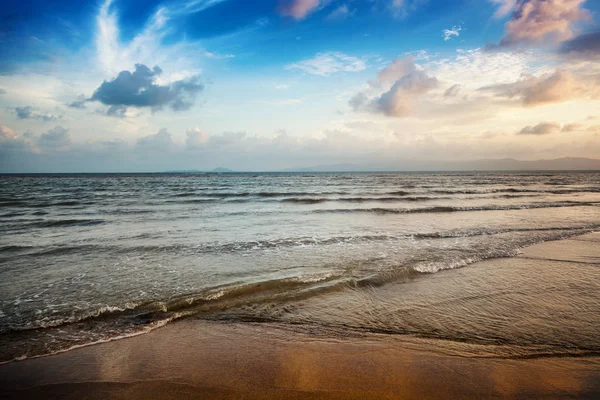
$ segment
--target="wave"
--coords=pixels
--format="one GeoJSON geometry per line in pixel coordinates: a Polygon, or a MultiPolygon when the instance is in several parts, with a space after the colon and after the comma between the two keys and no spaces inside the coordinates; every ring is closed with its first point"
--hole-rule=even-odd
{"type": "MultiPolygon", "coordinates": [[[[600,229],[600,223],[594,223],[576,226],[561,226],[526,228],[499,228],[463,229],[435,232],[409,233],[394,235],[389,234],[355,235],[344,235],[327,237],[305,236],[266,240],[246,241],[223,243],[210,243],[199,246],[195,245],[186,248],[180,245],[152,245],[113,247],[108,248],[96,245],[83,245],[60,247],[12,246],[0,247],[0,253],[20,253],[27,251],[23,256],[32,257],[74,253],[107,253],[111,252],[129,254],[138,253],[147,254],[155,252],[188,252],[196,254],[225,254],[297,247],[320,246],[345,245],[403,240],[409,239],[416,240],[428,240],[458,238],[464,238],[526,232],[559,232],[590,231],[600,229]]],[[[141,239],[147,239],[144,235],[141,239]]]]}
{"type": "MultiPolygon", "coordinates": [[[[518,253],[519,247],[545,240],[555,240],[581,233],[574,231],[566,231],[543,236],[530,236],[510,246],[498,246],[492,249],[471,249],[460,253],[428,252],[430,259],[411,259],[367,276],[355,276],[340,265],[338,270],[332,269],[325,272],[284,278],[232,284],[212,287],[197,293],[190,293],[164,300],[130,302],[122,304],[108,304],[74,315],[58,317],[53,315],[42,319],[20,324],[5,325],[0,330],[10,335],[0,335],[0,342],[9,336],[12,346],[0,346],[0,362],[13,360],[19,357],[37,356],[103,341],[116,339],[146,332],[181,318],[194,316],[198,318],[213,320],[271,322],[282,322],[281,315],[288,313],[294,303],[316,296],[343,290],[358,290],[372,288],[400,281],[407,282],[446,269],[461,268],[482,260],[513,256],[518,253]],[[44,345],[48,338],[52,339],[52,347],[44,345]],[[27,353],[22,353],[22,348],[28,348],[27,353]]],[[[367,328],[358,325],[357,329],[367,328]]]]}
{"type": "Polygon", "coordinates": [[[447,199],[449,197],[439,197],[417,196],[412,196],[408,197],[354,197],[332,198],[285,198],[280,200],[281,202],[285,202],[305,204],[316,204],[326,202],[347,202],[351,203],[374,202],[401,202],[405,201],[414,202],[447,199]]]}
{"type": "Polygon", "coordinates": [[[430,193],[447,194],[479,194],[502,193],[530,193],[553,194],[564,194],[587,193],[600,193],[600,188],[594,187],[587,187],[589,188],[573,189],[532,189],[510,188],[501,188],[485,190],[465,189],[441,189],[431,190],[430,193]]]}
{"type": "Polygon", "coordinates": [[[80,226],[90,226],[99,225],[105,223],[105,220],[95,219],[63,219],[59,220],[49,220],[40,222],[36,222],[31,225],[38,227],[46,228],[57,227],[80,226]]]}
{"type": "Polygon", "coordinates": [[[35,248],[35,246],[12,245],[7,245],[5,246],[0,246],[0,253],[11,252],[20,252],[30,250],[35,248]]]}
{"type": "Polygon", "coordinates": [[[72,207],[90,205],[94,202],[86,202],[71,200],[65,201],[43,202],[34,202],[19,200],[14,200],[12,201],[6,201],[0,202],[0,206],[3,207],[41,208],[58,207],[72,207]]]}
{"type": "MultiPolygon", "coordinates": [[[[124,317],[131,318],[136,325],[148,324],[176,312],[187,311],[186,315],[200,314],[208,316],[213,312],[222,312],[228,309],[257,303],[272,302],[280,303],[293,300],[297,300],[317,294],[348,288],[375,287],[405,279],[435,273],[443,270],[460,268],[486,259],[510,257],[518,254],[520,247],[527,246],[541,241],[561,239],[592,230],[588,227],[584,228],[574,227],[561,230],[541,239],[537,237],[528,237],[512,248],[501,247],[481,252],[474,250],[456,255],[432,254],[429,259],[410,259],[391,268],[361,277],[355,277],[344,272],[343,264],[339,270],[284,278],[216,286],[199,293],[190,293],[166,300],[131,302],[120,305],[106,305],[79,315],[37,321],[18,326],[14,325],[8,327],[8,331],[23,331],[50,328],[76,323],[91,319],[96,320],[107,318],[124,317]]],[[[454,237],[434,234],[422,234],[422,238],[437,238],[454,237]]],[[[541,231],[553,229],[548,228],[541,231]]]]}
{"type": "Polygon", "coordinates": [[[207,314],[211,312],[258,302],[278,301],[294,298],[304,297],[308,289],[323,288],[329,288],[335,285],[343,275],[328,272],[323,273],[246,283],[216,286],[199,293],[192,293],[165,300],[130,302],[119,305],[107,305],[75,315],[59,317],[52,319],[46,318],[21,324],[10,324],[0,330],[1,333],[32,331],[59,327],[91,320],[98,321],[107,320],[112,323],[114,319],[126,319],[135,325],[144,325],[169,317],[176,312],[180,316],[196,314],[201,312],[207,314]]]}
{"type": "Polygon", "coordinates": [[[416,208],[382,208],[378,207],[372,208],[324,209],[313,210],[314,213],[371,213],[384,215],[387,214],[402,214],[425,213],[445,213],[458,212],[481,211],[496,211],[500,210],[504,211],[511,210],[534,209],[543,208],[556,208],[582,206],[597,206],[598,203],[586,202],[557,202],[553,203],[536,203],[517,205],[500,205],[478,206],[467,207],[445,206],[439,206],[416,208]]]}
{"type": "Polygon", "coordinates": [[[387,194],[392,195],[402,196],[411,194],[411,192],[399,190],[398,191],[394,191],[386,192],[387,194]]]}
{"type": "Polygon", "coordinates": [[[324,198],[285,198],[279,201],[283,202],[287,202],[305,204],[316,204],[329,201],[332,199],[324,198]]]}

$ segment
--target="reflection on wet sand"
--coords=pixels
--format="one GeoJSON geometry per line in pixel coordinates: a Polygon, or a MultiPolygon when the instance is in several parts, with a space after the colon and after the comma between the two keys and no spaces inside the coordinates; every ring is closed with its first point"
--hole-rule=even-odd
{"type": "Polygon", "coordinates": [[[600,358],[543,358],[522,360],[500,359],[480,359],[446,356],[418,350],[400,339],[377,335],[340,340],[317,338],[269,324],[254,325],[227,324],[186,320],[143,336],[80,349],[54,356],[0,366],[1,384],[8,398],[46,398],[53,394],[62,398],[101,398],[114,397],[137,398],[280,398],[373,398],[515,398],[520,397],[553,398],[567,397],[590,398],[600,393],[600,358]]]}

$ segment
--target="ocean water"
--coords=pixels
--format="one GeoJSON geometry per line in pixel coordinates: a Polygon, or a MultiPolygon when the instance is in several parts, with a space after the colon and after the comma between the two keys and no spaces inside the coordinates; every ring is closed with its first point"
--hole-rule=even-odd
{"type": "MultiPolygon", "coordinates": [[[[547,271],[538,267],[520,288],[507,287],[503,276],[491,267],[470,266],[477,261],[515,256],[526,245],[565,238],[600,230],[600,172],[492,172],[486,173],[194,174],[0,175],[0,362],[47,354],[85,345],[143,333],[182,317],[228,321],[275,322],[298,329],[334,332],[339,336],[372,332],[428,338],[441,338],[476,346],[519,347],[519,351],[496,353],[503,355],[600,353],[600,293],[588,284],[598,282],[598,266],[584,268],[566,277],[560,275],[561,265],[549,265],[547,271]],[[547,312],[543,303],[534,308],[532,290],[542,282],[549,291],[541,297],[553,304],[569,302],[574,308],[550,317],[539,315],[546,325],[532,322],[535,309],[547,312]],[[500,324],[528,307],[532,309],[526,322],[500,324]],[[498,292],[513,294],[500,299],[493,296],[473,304],[471,298],[498,292]],[[555,291],[558,281],[570,284],[555,291]]],[[[527,275],[527,263],[514,268],[527,275]]]]}

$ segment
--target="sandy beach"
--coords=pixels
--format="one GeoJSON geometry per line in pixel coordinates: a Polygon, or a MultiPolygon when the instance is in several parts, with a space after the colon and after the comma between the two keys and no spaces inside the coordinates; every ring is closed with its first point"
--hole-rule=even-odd
{"type": "MultiPolygon", "coordinates": [[[[262,399],[289,398],[357,399],[537,398],[598,398],[600,394],[600,356],[584,352],[578,357],[560,357],[506,358],[486,355],[480,348],[475,357],[459,343],[409,336],[371,333],[342,338],[323,332],[301,331],[281,323],[234,323],[186,319],[144,335],[86,347],[46,357],[8,363],[0,366],[1,398],[75,398],[98,399],[112,398],[143,399],[153,398],[262,399]]],[[[518,257],[490,260],[466,267],[473,270],[493,269],[509,279],[516,279],[515,269],[520,264],[529,266],[520,274],[536,274],[533,264],[542,268],[549,263],[561,263],[561,269],[597,268],[600,263],[600,234],[596,233],[560,241],[548,242],[525,248],[518,257]]],[[[437,274],[452,279],[461,269],[437,274]]]]}

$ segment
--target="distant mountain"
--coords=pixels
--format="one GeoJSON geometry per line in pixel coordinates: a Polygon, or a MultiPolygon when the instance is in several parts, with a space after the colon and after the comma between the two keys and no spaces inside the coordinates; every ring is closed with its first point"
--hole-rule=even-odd
{"type": "Polygon", "coordinates": [[[384,165],[372,166],[353,164],[343,164],[321,165],[312,167],[289,169],[283,171],[288,172],[343,172],[366,171],[523,171],[546,170],[600,170],[600,160],[596,159],[567,157],[566,158],[526,161],[507,158],[503,159],[487,159],[463,161],[420,161],[402,160],[393,165],[384,165]]]}
{"type": "Polygon", "coordinates": [[[218,173],[229,173],[234,172],[233,170],[226,168],[220,167],[218,167],[209,172],[218,173]]]}
{"type": "Polygon", "coordinates": [[[481,160],[462,162],[455,162],[448,166],[452,168],[462,170],[600,170],[600,160],[595,159],[566,157],[566,158],[526,161],[511,159],[495,159],[481,160]]]}

